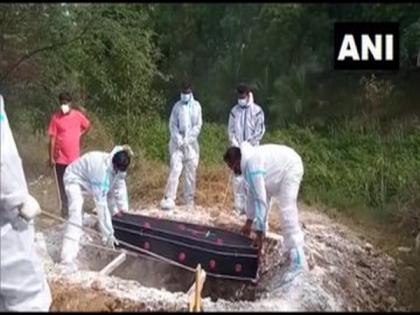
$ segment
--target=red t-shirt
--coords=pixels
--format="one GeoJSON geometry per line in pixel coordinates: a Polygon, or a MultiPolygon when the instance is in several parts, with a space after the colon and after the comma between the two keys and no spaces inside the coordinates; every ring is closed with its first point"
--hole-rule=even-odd
{"type": "Polygon", "coordinates": [[[50,137],[55,137],[55,147],[54,158],[56,163],[67,165],[69,164],[79,157],[80,153],[80,137],[90,125],[90,123],[83,113],[72,108],[68,114],[63,114],[60,110],[52,115],[48,129],[48,133],[50,137]]]}

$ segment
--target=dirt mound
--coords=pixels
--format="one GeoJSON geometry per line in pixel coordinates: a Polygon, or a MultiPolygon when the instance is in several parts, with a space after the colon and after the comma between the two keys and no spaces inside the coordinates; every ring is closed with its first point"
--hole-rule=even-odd
{"type": "MultiPolygon", "coordinates": [[[[281,239],[269,239],[266,244],[270,259],[264,263],[264,272],[258,284],[258,293],[254,301],[240,301],[221,296],[216,302],[208,297],[202,300],[205,311],[354,311],[384,311],[407,310],[397,301],[396,282],[396,265],[393,259],[359,238],[350,229],[334,222],[324,215],[302,210],[301,217],[306,235],[307,250],[312,268],[309,272],[299,275],[290,285],[282,286],[279,279],[284,271],[283,258],[281,251],[281,239]]],[[[61,274],[56,264],[61,243],[63,225],[57,225],[37,235],[37,247],[42,257],[53,292],[53,310],[61,311],[72,310],[113,311],[117,310],[134,311],[150,310],[179,311],[187,311],[187,302],[186,289],[189,285],[171,287],[167,283],[174,283],[174,278],[170,274],[181,274],[179,270],[170,270],[156,271],[158,275],[166,274],[151,282],[143,275],[151,273],[150,268],[157,268],[158,263],[134,265],[115,272],[114,276],[99,276],[97,272],[116,255],[83,247],[79,256],[79,266],[81,270],[74,274],[68,275],[61,274]],[[134,275],[138,275],[137,279],[132,280],[134,275]]],[[[151,207],[134,211],[142,214],[182,221],[222,227],[235,231],[241,227],[243,220],[220,208],[204,208],[198,207],[193,211],[187,211],[182,206],[168,213],[151,207]]],[[[99,241],[84,234],[82,242],[94,242],[99,241]]],[[[204,291],[216,290],[215,286],[205,283],[204,291]]],[[[272,231],[278,232],[275,223],[272,231]]],[[[178,278],[188,278],[184,275],[178,278]]]]}

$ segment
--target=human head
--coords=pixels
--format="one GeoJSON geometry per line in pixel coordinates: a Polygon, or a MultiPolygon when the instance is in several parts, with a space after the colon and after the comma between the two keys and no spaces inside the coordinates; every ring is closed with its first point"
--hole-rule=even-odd
{"type": "Polygon", "coordinates": [[[126,150],[122,150],[120,151],[119,151],[115,154],[114,155],[112,159],[112,163],[115,171],[118,172],[126,172],[127,169],[131,161],[130,154],[126,150]]]}
{"type": "Polygon", "coordinates": [[[65,114],[69,113],[71,108],[70,108],[72,100],[72,99],[71,95],[67,92],[63,92],[59,94],[59,99],[61,111],[65,114]]]}
{"type": "Polygon", "coordinates": [[[182,83],[181,88],[181,101],[185,103],[186,103],[191,99],[192,91],[192,87],[190,83],[186,81],[182,83]]]}
{"type": "Polygon", "coordinates": [[[59,94],[59,100],[60,104],[68,104],[72,102],[72,98],[70,94],[67,92],[63,92],[59,94]]]}
{"type": "Polygon", "coordinates": [[[241,152],[239,148],[237,147],[229,147],[225,153],[223,157],[224,161],[233,172],[237,175],[241,175],[242,173],[240,165],[241,165],[241,152]]]}
{"type": "Polygon", "coordinates": [[[237,91],[238,103],[239,105],[244,106],[248,104],[249,100],[249,95],[250,91],[249,87],[245,84],[244,83],[240,83],[237,87],[237,91]]]}

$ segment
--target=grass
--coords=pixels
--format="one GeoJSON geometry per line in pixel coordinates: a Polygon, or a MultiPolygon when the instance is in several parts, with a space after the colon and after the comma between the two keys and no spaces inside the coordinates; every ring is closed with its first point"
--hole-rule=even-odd
{"type": "MultiPolygon", "coordinates": [[[[267,132],[262,143],[273,143],[289,145],[301,155],[304,163],[305,173],[301,189],[301,200],[310,205],[321,205],[337,209],[350,217],[357,217],[385,223],[397,220],[414,229],[419,229],[420,217],[417,210],[420,200],[417,193],[420,188],[420,160],[417,155],[420,144],[420,132],[414,123],[410,128],[398,123],[391,124],[385,131],[379,122],[372,121],[364,125],[348,119],[338,126],[322,130],[293,126],[289,128],[267,132]]],[[[168,142],[169,134],[167,122],[159,119],[137,122],[130,131],[131,139],[130,143],[136,155],[128,181],[131,198],[146,203],[157,202],[162,198],[169,166],[168,142]]],[[[197,202],[205,204],[218,204],[223,202],[229,177],[229,173],[222,160],[227,141],[226,126],[208,123],[204,123],[200,137],[200,160],[197,183],[197,202]]],[[[24,120],[12,125],[28,177],[35,177],[45,172],[48,155],[48,139],[43,133],[34,133],[24,120]]],[[[93,127],[83,143],[83,152],[94,150],[110,151],[114,145],[110,130],[112,123],[101,124],[101,119],[90,113],[93,127]]],[[[182,194],[182,180],[179,190],[182,194]]]]}

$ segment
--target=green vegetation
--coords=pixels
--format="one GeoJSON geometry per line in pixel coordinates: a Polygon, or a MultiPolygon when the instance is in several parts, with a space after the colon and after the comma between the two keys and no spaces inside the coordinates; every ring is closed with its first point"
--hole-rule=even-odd
{"type": "Polygon", "coordinates": [[[218,167],[227,142],[226,127],[229,110],[235,101],[234,89],[239,81],[248,82],[253,89],[256,102],[264,107],[268,129],[263,142],[285,143],[295,148],[302,156],[305,163],[305,176],[301,194],[306,202],[328,205],[350,213],[371,214],[376,218],[400,217],[406,214],[418,220],[418,215],[420,179],[420,134],[418,121],[420,92],[420,73],[416,64],[420,50],[420,4],[153,4],[0,4],[0,53],[0,85],[13,127],[20,133],[44,132],[51,113],[57,106],[57,94],[64,90],[70,91],[80,106],[106,129],[101,135],[110,138],[96,140],[97,149],[103,149],[108,140],[129,143],[149,161],[168,163],[168,136],[167,121],[171,107],[177,98],[180,81],[187,77],[192,81],[196,97],[203,106],[204,125],[201,137],[201,166],[218,167]],[[338,72],[332,69],[332,24],[337,21],[399,21],[401,38],[401,68],[398,73],[338,72]]]}

